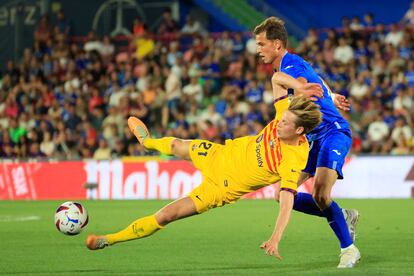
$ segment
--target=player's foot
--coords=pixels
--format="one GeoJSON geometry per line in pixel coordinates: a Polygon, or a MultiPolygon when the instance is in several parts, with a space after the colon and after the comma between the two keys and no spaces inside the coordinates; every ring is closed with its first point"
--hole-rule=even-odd
{"type": "Polygon", "coordinates": [[[132,116],[128,118],[128,125],[130,129],[136,137],[141,145],[143,142],[147,137],[150,137],[149,131],[143,122],[137,118],[132,116]]]}
{"type": "Polygon", "coordinates": [[[359,218],[359,214],[358,210],[352,209],[342,209],[349,231],[352,241],[355,242],[356,238],[356,225],[358,222],[359,218]]]}
{"type": "Polygon", "coordinates": [[[88,235],[86,242],[86,246],[91,250],[95,250],[102,249],[109,245],[107,240],[105,236],[88,235]]]}
{"type": "Polygon", "coordinates": [[[358,249],[355,245],[352,245],[346,249],[342,250],[340,256],[340,263],[338,264],[338,268],[353,268],[360,259],[361,257],[360,253],[358,249]]]}

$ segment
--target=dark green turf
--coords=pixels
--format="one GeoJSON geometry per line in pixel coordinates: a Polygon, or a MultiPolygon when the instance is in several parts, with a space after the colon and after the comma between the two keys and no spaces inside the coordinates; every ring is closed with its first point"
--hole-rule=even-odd
{"type": "Polygon", "coordinates": [[[238,203],[214,210],[202,215],[175,222],[153,236],[145,239],[120,244],[104,250],[90,252],[83,244],[88,233],[107,233],[119,230],[138,217],[152,213],[164,205],[166,201],[87,201],[83,203],[90,213],[90,224],[80,235],[71,237],[59,233],[53,223],[54,211],[60,202],[18,202],[4,201],[0,202],[0,274],[13,275],[180,275],[231,275],[284,274],[333,275],[340,272],[351,275],[393,275],[414,274],[414,200],[342,200],[338,202],[343,206],[360,209],[361,217],[357,230],[358,236],[357,244],[362,254],[362,260],[355,269],[346,271],[335,269],[339,259],[338,243],[325,220],[320,218],[294,213],[279,250],[284,260],[276,261],[273,257],[265,256],[258,246],[271,235],[277,210],[277,203],[269,200],[243,200],[238,203]],[[41,220],[5,222],[6,218],[14,219],[20,216],[39,216],[41,220]]]}

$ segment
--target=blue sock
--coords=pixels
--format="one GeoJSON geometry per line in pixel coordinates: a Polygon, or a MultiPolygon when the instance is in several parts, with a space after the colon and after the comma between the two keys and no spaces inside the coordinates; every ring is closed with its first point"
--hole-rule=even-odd
{"type": "Polygon", "coordinates": [[[335,201],[332,201],[332,202],[329,207],[325,209],[322,211],[323,213],[326,217],[330,226],[335,233],[340,242],[341,248],[345,248],[353,244],[353,242],[350,236],[350,235],[347,224],[341,209],[335,201]]]}
{"type": "Polygon", "coordinates": [[[325,216],[319,208],[313,198],[311,194],[305,193],[298,193],[295,197],[294,202],[293,209],[300,212],[312,215],[323,217],[325,217],[325,216]]]}

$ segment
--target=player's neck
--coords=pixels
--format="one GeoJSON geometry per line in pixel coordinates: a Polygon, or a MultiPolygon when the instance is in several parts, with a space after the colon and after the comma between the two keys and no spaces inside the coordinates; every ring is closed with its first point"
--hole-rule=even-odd
{"type": "Polygon", "coordinates": [[[288,50],[284,49],[281,54],[277,56],[275,60],[273,62],[273,68],[275,71],[279,71],[281,62],[284,56],[287,52],[287,51],[288,50]]]}
{"type": "Polygon", "coordinates": [[[301,137],[294,137],[292,138],[280,139],[283,143],[289,145],[294,146],[298,146],[300,145],[301,137]]]}

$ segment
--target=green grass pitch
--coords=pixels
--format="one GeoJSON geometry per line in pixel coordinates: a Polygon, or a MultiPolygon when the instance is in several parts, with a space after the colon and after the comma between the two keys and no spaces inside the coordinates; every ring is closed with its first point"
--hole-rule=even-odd
{"type": "MultiPolygon", "coordinates": [[[[327,275],[339,274],[337,267],[339,250],[337,241],[324,219],[294,212],[284,237],[280,245],[280,250],[283,260],[278,262],[272,257],[266,256],[258,246],[271,235],[279,206],[272,200],[242,200],[237,203],[213,210],[201,215],[185,219],[171,224],[151,237],[121,244],[98,251],[88,251],[83,243],[88,233],[110,233],[121,229],[137,218],[152,213],[164,205],[167,201],[85,201],[81,203],[89,210],[90,221],[88,226],[79,236],[66,236],[58,232],[53,223],[53,215],[60,202],[54,201],[0,201],[0,275],[7,275],[268,275],[288,274],[327,275]],[[39,220],[18,221],[21,217],[38,216],[39,220]]],[[[339,272],[349,275],[403,275],[414,274],[414,200],[339,200],[340,206],[360,209],[361,216],[357,231],[357,244],[362,254],[362,259],[355,269],[339,272]]]]}

